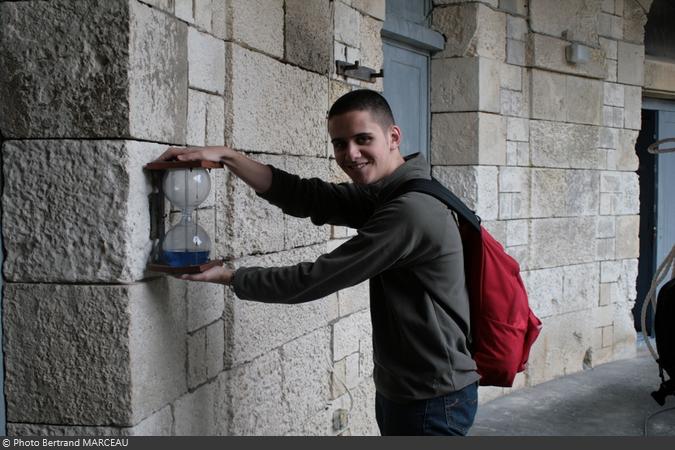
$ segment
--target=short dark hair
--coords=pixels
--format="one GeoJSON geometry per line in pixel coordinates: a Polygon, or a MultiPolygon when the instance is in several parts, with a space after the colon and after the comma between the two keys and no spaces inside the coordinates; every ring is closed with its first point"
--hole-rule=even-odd
{"type": "Polygon", "coordinates": [[[358,89],[343,95],[332,105],[328,113],[329,121],[332,117],[354,111],[369,111],[373,117],[381,126],[384,131],[390,126],[395,124],[393,113],[387,101],[382,95],[375,91],[367,89],[358,89]]]}

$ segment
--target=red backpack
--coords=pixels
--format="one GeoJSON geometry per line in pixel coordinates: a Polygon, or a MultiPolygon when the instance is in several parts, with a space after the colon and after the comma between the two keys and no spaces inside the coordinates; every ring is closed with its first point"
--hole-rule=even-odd
{"type": "Polygon", "coordinates": [[[521,278],[519,265],[489,233],[480,223],[480,218],[458,198],[435,179],[413,179],[398,188],[391,198],[413,191],[425,193],[433,196],[444,203],[457,214],[464,255],[466,280],[470,303],[471,330],[470,343],[472,354],[481,377],[479,385],[511,387],[517,373],[525,369],[531,347],[541,331],[542,324],[529,307],[527,293],[521,278]]]}

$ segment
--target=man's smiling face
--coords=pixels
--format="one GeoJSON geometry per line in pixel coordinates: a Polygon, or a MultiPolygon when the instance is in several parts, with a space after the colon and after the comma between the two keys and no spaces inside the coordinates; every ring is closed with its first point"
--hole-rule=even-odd
{"type": "Polygon", "coordinates": [[[385,130],[369,111],[355,110],[331,117],[328,122],[328,129],[337,163],[348,176],[357,184],[369,184],[380,180],[391,173],[404,162],[399,150],[401,131],[397,125],[389,125],[385,130]]]}

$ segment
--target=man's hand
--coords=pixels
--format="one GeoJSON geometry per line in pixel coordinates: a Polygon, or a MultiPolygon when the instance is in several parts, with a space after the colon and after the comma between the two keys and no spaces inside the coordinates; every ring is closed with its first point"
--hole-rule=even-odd
{"type": "Polygon", "coordinates": [[[169,161],[171,160],[186,161],[200,160],[218,162],[222,162],[225,157],[231,156],[234,151],[230,148],[225,146],[208,146],[206,147],[189,147],[185,148],[171,147],[167,149],[164,153],[157,158],[158,161],[169,161]]]}
{"type": "Polygon", "coordinates": [[[182,274],[179,278],[183,280],[216,283],[230,285],[232,281],[234,271],[221,266],[217,266],[209,269],[202,273],[196,274],[182,274]]]}

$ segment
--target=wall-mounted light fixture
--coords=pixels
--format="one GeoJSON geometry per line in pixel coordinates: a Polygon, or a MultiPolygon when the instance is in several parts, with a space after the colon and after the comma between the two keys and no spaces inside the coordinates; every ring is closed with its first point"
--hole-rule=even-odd
{"type": "Polygon", "coordinates": [[[206,232],[199,224],[198,206],[205,201],[210,191],[211,185],[209,170],[213,168],[222,168],[224,164],[208,161],[164,161],[148,163],[144,168],[151,172],[153,192],[150,196],[151,237],[155,242],[148,269],[154,271],[174,274],[199,273],[217,265],[223,265],[223,260],[210,260],[211,248],[211,240],[206,232]],[[180,222],[165,233],[165,198],[182,212],[180,222]]]}
{"type": "Polygon", "coordinates": [[[577,43],[572,43],[566,47],[565,51],[566,55],[566,59],[569,63],[574,64],[584,64],[590,62],[590,50],[587,46],[577,43]]]}

